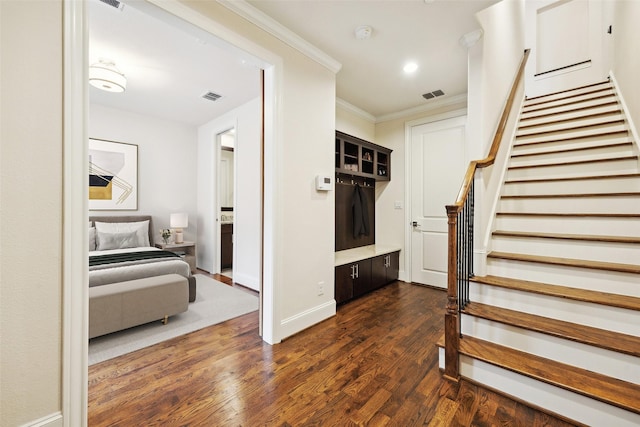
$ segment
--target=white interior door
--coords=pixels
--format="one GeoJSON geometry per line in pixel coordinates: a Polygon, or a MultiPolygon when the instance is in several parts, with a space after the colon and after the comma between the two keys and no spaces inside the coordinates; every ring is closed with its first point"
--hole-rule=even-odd
{"type": "Polygon", "coordinates": [[[447,218],[445,206],[454,202],[463,179],[467,164],[465,145],[466,123],[466,116],[411,127],[411,216],[413,224],[411,236],[411,281],[445,288],[447,283],[447,218]]]}

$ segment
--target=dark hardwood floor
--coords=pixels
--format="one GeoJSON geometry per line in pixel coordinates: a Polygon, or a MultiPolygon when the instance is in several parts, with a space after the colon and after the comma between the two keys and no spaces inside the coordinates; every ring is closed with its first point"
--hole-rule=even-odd
{"type": "Polygon", "coordinates": [[[89,367],[89,426],[324,426],[386,425],[393,426],[572,426],[570,424],[468,382],[453,384],[442,379],[438,366],[437,340],[442,334],[446,294],[441,291],[400,282],[395,282],[362,298],[339,307],[337,315],[274,346],[264,344],[258,335],[258,313],[255,312],[89,367]]]}

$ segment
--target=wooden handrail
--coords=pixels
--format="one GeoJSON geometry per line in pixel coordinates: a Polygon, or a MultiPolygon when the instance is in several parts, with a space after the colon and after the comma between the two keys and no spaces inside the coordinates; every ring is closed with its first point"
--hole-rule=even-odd
{"type": "Polygon", "coordinates": [[[522,59],[514,82],[496,130],[489,153],[485,159],[471,161],[469,165],[460,190],[454,205],[458,207],[458,211],[461,209],[468,194],[471,182],[474,178],[476,169],[487,167],[493,164],[501,144],[511,110],[512,110],[517,90],[524,76],[524,69],[530,53],[530,49],[526,49],[522,59]]]}
{"type": "Polygon", "coordinates": [[[477,169],[493,165],[500,146],[515,99],[518,89],[523,79],[525,66],[530,52],[528,48],[524,53],[523,57],[496,130],[488,156],[484,159],[471,161],[465,174],[464,179],[456,200],[454,204],[446,206],[448,221],[448,247],[447,302],[445,317],[445,367],[444,374],[445,378],[455,381],[459,379],[459,338],[460,334],[459,317],[458,291],[457,287],[458,281],[458,246],[457,242],[458,228],[458,216],[466,203],[477,169]]]}

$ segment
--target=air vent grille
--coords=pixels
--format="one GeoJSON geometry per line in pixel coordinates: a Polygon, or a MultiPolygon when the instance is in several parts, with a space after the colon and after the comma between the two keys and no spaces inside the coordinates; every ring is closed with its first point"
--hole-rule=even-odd
{"type": "Polygon", "coordinates": [[[216,101],[222,97],[222,96],[213,92],[210,91],[201,96],[205,99],[212,101],[216,101]]]}
{"type": "Polygon", "coordinates": [[[124,8],[124,4],[120,1],[116,0],[100,0],[101,2],[117,9],[121,10],[124,8]]]}
{"type": "Polygon", "coordinates": [[[443,96],[444,94],[445,93],[441,90],[434,90],[436,91],[426,93],[422,95],[426,100],[432,99],[436,97],[443,96]]]}

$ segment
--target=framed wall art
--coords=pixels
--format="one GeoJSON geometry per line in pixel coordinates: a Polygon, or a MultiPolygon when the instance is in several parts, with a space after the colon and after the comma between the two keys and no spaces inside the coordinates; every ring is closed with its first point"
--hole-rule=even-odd
{"type": "Polygon", "coordinates": [[[138,146],[133,144],[95,139],[89,139],[88,153],[89,157],[89,210],[137,210],[138,146]]]}

